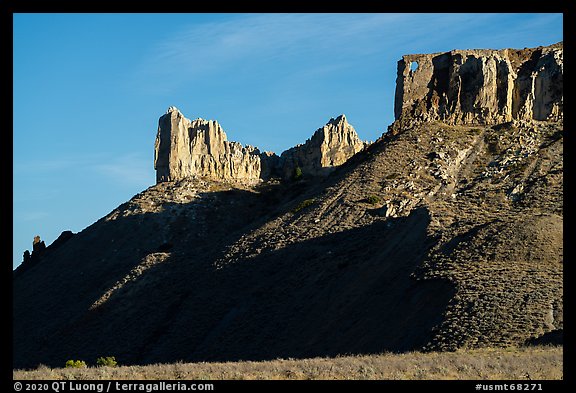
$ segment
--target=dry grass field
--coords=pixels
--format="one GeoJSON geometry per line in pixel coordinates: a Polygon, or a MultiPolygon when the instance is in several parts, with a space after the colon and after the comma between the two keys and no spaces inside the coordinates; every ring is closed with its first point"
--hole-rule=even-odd
{"type": "Polygon", "coordinates": [[[67,368],[59,368],[53,369],[42,366],[35,370],[13,370],[13,378],[19,380],[27,379],[42,380],[109,379],[120,380],[124,379],[151,380],[157,379],[214,380],[314,380],[375,379],[410,380],[464,380],[468,379],[495,380],[556,380],[563,379],[563,348],[559,346],[538,346],[517,348],[462,350],[454,352],[432,352],[426,353],[412,352],[400,354],[387,353],[378,355],[362,356],[345,356],[333,358],[319,358],[298,360],[290,359],[256,362],[248,361],[221,363],[187,363],[159,364],[144,366],[92,367],[79,369],[67,368]]]}

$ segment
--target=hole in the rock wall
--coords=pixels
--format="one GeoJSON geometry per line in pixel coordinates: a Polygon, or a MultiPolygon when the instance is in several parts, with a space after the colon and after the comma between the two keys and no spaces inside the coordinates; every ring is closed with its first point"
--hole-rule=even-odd
{"type": "Polygon", "coordinates": [[[410,68],[411,72],[415,72],[418,68],[418,62],[414,61],[412,63],[411,61],[410,68]]]}

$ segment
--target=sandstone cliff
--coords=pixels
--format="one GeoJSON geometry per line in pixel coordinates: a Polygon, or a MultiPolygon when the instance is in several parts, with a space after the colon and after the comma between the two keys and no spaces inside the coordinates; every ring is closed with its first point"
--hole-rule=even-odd
{"type": "Polygon", "coordinates": [[[262,160],[268,158],[268,154],[261,154],[257,148],[248,145],[244,146],[237,142],[230,142],[221,126],[216,121],[199,119],[189,121],[176,107],[170,107],[165,115],[159,119],[158,133],[156,138],[154,166],[156,170],[157,182],[179,180],[194,176],[208,177],[214,179],[259,180],[262,176],[262,160]]]}
{"type": "Polygon", "coordinates": [[[440,120],[450,124],[497,124],[516,120],[557,120],[563,116],[563,43],[545,47],[531,48],[520,50],[509,49],[499,50],[455,50],[445,53],[406,55],[399,61],[395,101],[395,117],[405,126],[416,121],[429,121],[440,120]]]}
{"type": "Polygon", "coordinates": [[[343,164],[352,156],[363,149],[365,145],[358,136],[353,126],[348,123],[345,115],[340,115],[336,119],[332,119],[324,126],[316,131],[310,139],[303,144],[292,148],[286,151],[281,154],[280,165],[282,169],[282,173],[285,178],[292,176],[294,172],[295,168],[299,167],[304,175],[306,174],[315,176],[328,174],[333,171],[336,167],[343,164]]]}
{"type": "Polygon", "coordinates": [[[280,157],[270,152],[261,153],[259,149],[248,145],[244,147],[239,143],[228,141],[225,132],[217,121],[200,119],[188,120],[176,107],[170,107],[165,115],[160,118],[155,145],[155,155],[154,166],[157,172],[157,182],[181,180],[195,176],[215,180],[238,180],[251,182],[276,176],[290,178],[298,166],[305,175],[319,176],[328,174],[355,154],[363,149],[365,145],[359,138],[355,130],[347,121],[344,115],[331,120],[323,127],[317,130],[306,143],[287,150],[280,157]]]}

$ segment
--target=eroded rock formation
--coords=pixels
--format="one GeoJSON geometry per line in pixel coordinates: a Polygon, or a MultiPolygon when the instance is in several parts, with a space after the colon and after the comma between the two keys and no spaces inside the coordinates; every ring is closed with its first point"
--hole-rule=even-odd
{"type": "Polygon", "coordinates": [[[340,115],[336,119],[332,118],[326,125],[316,131],[311,138],[307,140],[304,144],[294,147],[282,153],[280,163],[282,170],[282,175],[286,178],[290,177],[294,172],[295,168],[299,167],[304,175],[306,174],[315,176],[328,174],[333,171],[336,167],[343,164],[352,156],[363,149],[365,144],[358,136],[353,126],[348,123],[345,115],[340,115]]]}
{"type": "Polygon", "coordinates": [[[14,276],[18,275],[34,266],[43,260],[46,254],[49,254],[58,248],[74,236],[72,231],[67,230],[62,232],[54,242],[47,247],[38,234],[34,237],[33,241],[32,254],[29,250],[25,250],[23,254],[23,260],[20,266],[14,271],[14,276]]]}
{"type": "Polygon", "coordinates": [[[262,155],[258,149],[249,145],[243,147],[240,143],[228,141],[225,132],[217,121],[200,119],[188,120],[176,107],[170,107],[165,115],[159,119],[158,133],[156,138],[154,166],[156,170],[157,182],[179,180],[193,176],[207,177],[217,179],[258,180],[262,175],[262,157],[269,158],[266,154],[262,155]]]}
{"type": "Polygon", "coordinates": [[[341,165],[356,153],[364,148],[365,143],[360,140],[356,132],[343,115],[331,120],[323,127],[317,130],[306,143],[287,150],[280,157],[270,152],[261,153],[259,149],[248,145],[244,146],[237,142],[228,141],[225,132],[217,121],[200,119],[188,120],[176,107],[170,107],[165,115],[159,119],[158,133],[156,138],[154,166],[157,172],[157,182],[180,180],[196,176],[218,180],[229,180],[256,181],[274,176],[290,178],[297,166],[303,174],[316,176],[329,174],[337,166],[341,165]]]}
{"type": "Polygon", "coordinates": [[[450,124],[497,124],[516,120],[559,120],[563,113],[563,43],[546,47],[531,48],[520,50],[509,49],[499,50],[455,50],[443,53],[406,55],[398,63],[398,70],[395,103],[395,117],[405,126],[414,121],[431,121],[440,120],[450,124]]]}

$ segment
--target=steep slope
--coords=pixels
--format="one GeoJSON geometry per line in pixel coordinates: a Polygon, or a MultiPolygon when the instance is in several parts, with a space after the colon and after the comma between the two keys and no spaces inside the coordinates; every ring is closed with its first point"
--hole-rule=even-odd
{"type": "MultiPolygon", "coordinates": [[[[482,345],[517,345],[548,332],[562,328],[562,265],[563,247],[562,218],[563,150],[562,123],[542,123],[530,125],[487,128],[423,124],[394,137],[385,138],[369,148],[356,167],[327,189],[306,197],[315,199],[313,205],[296,215],[282,216],[247,235],[229,249],[226,259],[239,262],[255,257],[253,249],[272,250],[279,244],[285,247],[311,237],[317,238],[358,228],[388,228],[402,240],[406,220],[425,213],[429,217],[420,247],[430,246],[424,256],[416,252],[408,254],[417,268],[410,275],[417,283],[433,279],[450,282],[456,291],[426,348],[445,349],[482,345]]],[[[379,241],[391,243],[386,231],[368,246],[370,256],[377,252],[379,241]]],[[[346,266],[367,263],[365,257],[348,252],[346,266]]],[[[386,293],[400,300],[411,295],[387,288],[386,293]]],[[[393,260],[395,265],[407,261],[405,257],[393,260]]],[[[384,262],[388,255],[378,255],[384,262]]]]}
{"type": "Polygon", "coordinates": [[[563,122],[561,117],[540,121],[534,119],[479,125],[426,122],[404,113],[384,136],[321,178],[306,174],[300,181],[271,181],[255,184],[196,177],[160,182],[139,194],[91,226],[55,246],[49,246],[27,269],[14,275],[14,367],[31,367],[41,363],[60,366],[69,358],[91,359],[113,355],[123,364],[184,361],[287,358],[420,349],[439,350],[474,347],[519,345],[544,337],[561,335],[563,324],[562,274],[563,252],[563,122]]]}
{"type": "Polygon", "coordinates": [[[125,363],[188,360],[295,357],[408,350],[519,344],[562,327],[562,124],[539,123],[529,128],[487,129],[428,124],[382,140],[319,184],[265,185],[257,189],[237,189],[225,184],[193,182],[159,183],[70,240],[14,282],[15,365],[20,367],[43,363],[60,364],[71,356],[89,359],[112,353],[125,363]],[[517,152],[516,138],[530,138],[531,152],[517,152]],[[295,212],[302,201],[314,198],[313,204],[295,212]],[[367,201],[371,195],[380,200],[374,205],[367,201]]]}
{"type": "Polygon", "coordinates": [[[28,366],[39,363],[60,364],[70,357],[92,359],[106,353],[113,354],[124,363],[188,360],[290,357],[414,348],[413,340],[423,345],[432,326],[437,322],[450,293],[450,287],[439,284],[416,286],[408,277],[419,259],[405,257],[415,252],[422,257],[425,251],[427,216],[425,211],[407,220],[401,234],[389,233],[391,244],[383,243],[374,249],[386,229],[384,223],[375,226],[303,241],[237,264],[222,262],[223,252],[243,234],[264,226],[270,217],[289,215],[294,198],[304,184],[257,193],[250,191],[207,191],[207,185],[184,183],[177,185],[162,183],[153,187],[70,240],[68,244],[15,280],[15,366],[28,366]],[[421,300],[415,306],[395,298],[389,303],[389,293],[381,288],[382,280],[391,281],[398,292],[410,291],[421,300]],[[386,322],[407,307],[415,310],[392,324],[386,322]],[[409,333],[403,328],[415,318],[423,326],[409,333]],[[354,254],[367,262],[346,270],[354,254]],[[387,262],[382,262],[381,255],[391,255],[387,262]],[[396,264],[397,259],[407,259],[406,263],[396,264]],[[39,319],[43,321],[41,328],[34,321],[39,319]]]}

